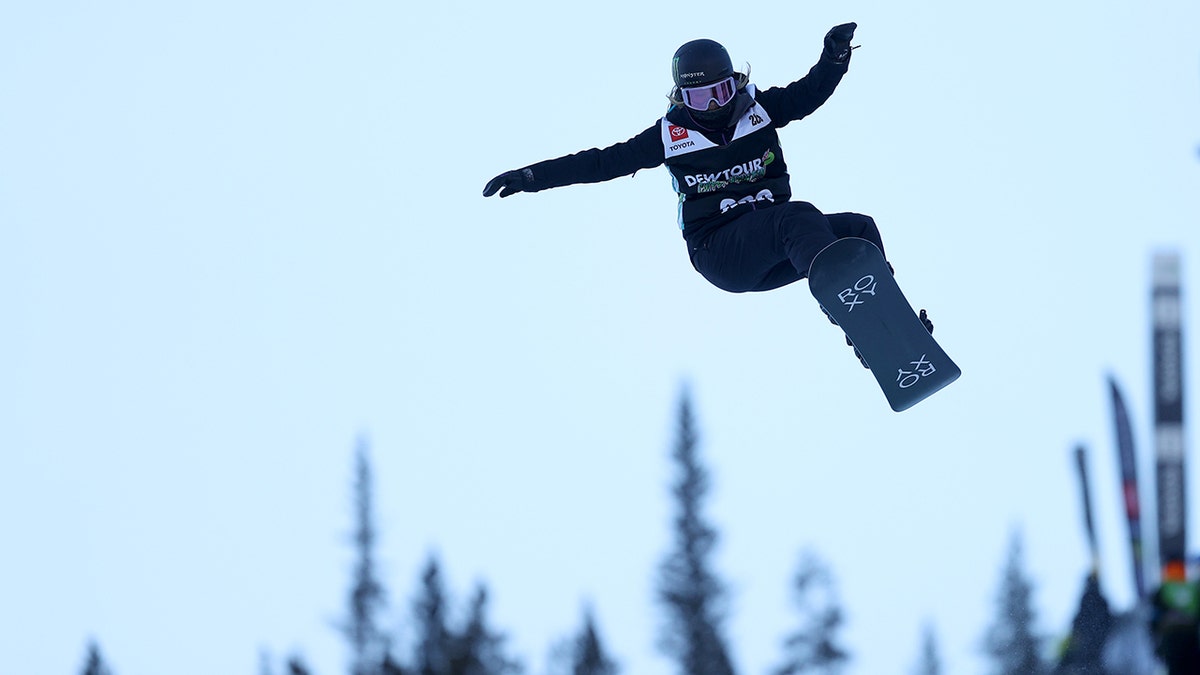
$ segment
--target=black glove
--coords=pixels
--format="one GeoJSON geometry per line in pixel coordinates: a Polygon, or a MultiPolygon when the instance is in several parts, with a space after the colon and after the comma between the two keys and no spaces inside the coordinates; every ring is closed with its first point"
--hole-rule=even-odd
{"type": "Polygon", "coordinates": [[[834,62],[843,63],[849,56],[851,48],[850,43],[853,38],[857,24],[852,22],[836,26],[829,31],[824,39],[824,51],[834,62]]]}
{"type": "Polygon", "coordinates": [[[529,168],[508,171],[494,178],[487,183],[483,191],[483,197],[489,197],[499,191],[502,198],[524,191],[527,184],[533,181],[533,173],[529,168]]]}

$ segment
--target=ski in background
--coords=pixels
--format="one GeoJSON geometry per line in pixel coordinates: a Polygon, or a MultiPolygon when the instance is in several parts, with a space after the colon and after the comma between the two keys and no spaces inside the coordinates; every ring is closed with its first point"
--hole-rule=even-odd
{"type": "Polygon", "coordinates": [[[1128,529],[1135,596],[1140,601],[1146,597],[1146,587],[1140,516],[1140,501],[1137,478],[1137,465],[1133,434],[1128,411],[1119,387],[1114,377],[1110,375],[1108,379],[1112,404],[1116,442],[1121,478],[1121,486],[1128,529]]]}

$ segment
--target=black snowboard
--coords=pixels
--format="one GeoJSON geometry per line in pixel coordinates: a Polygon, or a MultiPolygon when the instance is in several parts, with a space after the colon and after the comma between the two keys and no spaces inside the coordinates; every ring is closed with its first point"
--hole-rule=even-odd
{"type": "Polygon", "coordinates": [[[815,257],[809,272],[810,291],[829,315],[844,331],[874,375],[893,410],[900,412],[927,398],[959,377],[961,371],[933,338],[903,295],[879,249],[869,241],[859,238],[842,238],[826,247],[815,257]]]}

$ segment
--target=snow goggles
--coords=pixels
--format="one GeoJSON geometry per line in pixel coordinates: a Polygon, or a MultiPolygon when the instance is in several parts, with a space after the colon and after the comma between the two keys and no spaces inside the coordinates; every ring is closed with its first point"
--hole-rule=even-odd
{"type": "Polygon", "coordinates": [[[712,84],[692,87],[681,87],[680,92],[682,100],[687,107],[699,111],[706,111],[711,101],[715,101],[718,107],[726,105],[735,96],[736,88],[734,77],[732,76],[712,84]]]}

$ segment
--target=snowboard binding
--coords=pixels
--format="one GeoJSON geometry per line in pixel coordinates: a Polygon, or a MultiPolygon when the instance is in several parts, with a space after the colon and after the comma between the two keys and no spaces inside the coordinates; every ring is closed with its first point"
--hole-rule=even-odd
{"type": "MultiPolygon", "coordinates": [[[[926,309],[920,309],[918,317],[928,332],[932,335],[934,330],[934,324],[929,318],[926,309]]],[[[854,355],[866,369],[871,369],[865,360],[860,352],[855,346],[848,334],[845,338],[846,344],[852,348],[854,355]]],[[[822,305],[820,308],[832,325],[839,325],[833,317],[822,305]]]]}

